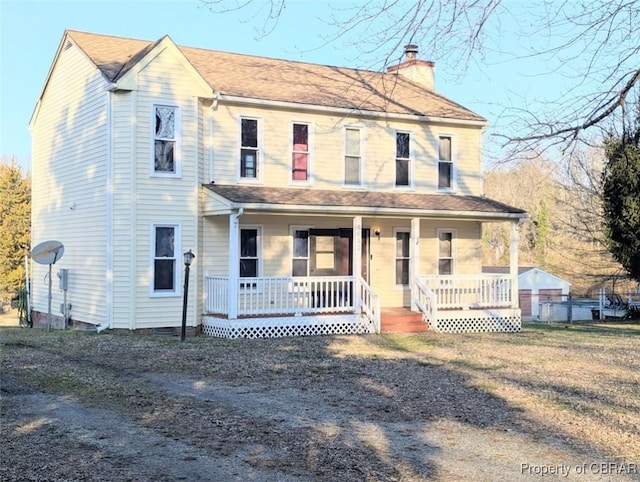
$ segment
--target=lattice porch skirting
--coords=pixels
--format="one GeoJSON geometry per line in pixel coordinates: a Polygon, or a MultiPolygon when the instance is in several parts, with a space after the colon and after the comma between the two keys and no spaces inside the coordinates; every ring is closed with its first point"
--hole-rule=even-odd
{"type": "Polygon", "coordinates": [[[366,318],[353,314],[346,314],[342,315],[325,315],[253,318],[231,320],[209,316],[203,316],[203,334],[211,336],[225,338],[272,338],[292,336],[304,336],[346,334],[363,334],[376,332],[373,326],[366,318]]]}
{"type": "Polygon", "coordinates": [[[469,333],[492,332],[517,332],[521,331],[521,309],[474,309],[472,310],[438,311],[438,318],[437,323],[433,324],[431,328],[436,332],[449,333],[469,333]]]}

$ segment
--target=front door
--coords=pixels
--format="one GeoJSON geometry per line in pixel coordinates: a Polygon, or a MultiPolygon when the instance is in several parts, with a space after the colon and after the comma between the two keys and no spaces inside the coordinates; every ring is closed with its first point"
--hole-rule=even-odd
{"type": "MultiPolygon", "coordinates": [[[[339,242],[341,246],[340,251],[342,254],[342,261],[339,275],[353,275],[353,229],[340,229],[340,235],[339,242]]],[[[369,282],[368,275],[369,257],[369,242],[370,230],[367,228],[363,228],[362,231],[361,268],[361,276],[365,281],[369,282]]]]}
{"type": "MultiPolygon", "coordinates": [[[[345,276],[353,274],[353,230],[349,228],[339,229],[311,229],[309,233],[310,237],[310,276],[345,276]]],[[[369,245],[370,231],[367,227],[362,232],[362,248],[361,275],[368,283],[369,273],[369,245]]]]}

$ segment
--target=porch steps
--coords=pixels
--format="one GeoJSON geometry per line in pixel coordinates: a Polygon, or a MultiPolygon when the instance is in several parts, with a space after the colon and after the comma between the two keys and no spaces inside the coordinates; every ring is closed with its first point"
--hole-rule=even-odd
{"type": "Polygon", "coordinates": [[[428,324],[422,321],[422,313],[414,312],[407,308],[383,308],[381,312],[381,333],[414,333],[425,332],[429,330],[428,324]]]}

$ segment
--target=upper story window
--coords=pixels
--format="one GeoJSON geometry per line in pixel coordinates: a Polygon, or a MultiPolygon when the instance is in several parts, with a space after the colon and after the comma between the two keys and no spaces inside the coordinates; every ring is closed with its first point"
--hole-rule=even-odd
{"type": "Polygon", "coordinates": [[[294,123],[292,127],[292,180],[297,181],[307,181],[309,178],[309,128],[308,124],[294,123]]]}
{"type": "Polygon", "coordinates": [[[259,158],[260,154],[259,145],[259,124],[257,119],[245,118],[241,118],[241,141],[240,164],[240,178],[247,179],[258,179],[259,158]]]}
{"type": "Polygon", "coordinates": [[[454,232],[446,230],[438,230],[438,274],[443,275],[452,275],[454,271],[454,232]]]}
{"type": "Polygon", "coordinates": [[[345,164],[344,183],[347,185],[362,185],[362,167],[361,144],[361,133],[360,129],[354,128],[345,128],[345,164]]]}
{"type": "Polygon", "coordinates": [[[410,134],[405,132],[396,132],[396,175],[395,186],[410,186],[410,134]]]}
{"type": "Polygon", "coordinates": [[[438,189],[449,190],[454,188],[453,180],[454,170],[452,152],[452,136],[440,136],[438,140],[438,189]]]}
{"type": "Polygon", "coordinates": [[[158,224],[152,226],[152,277],[153,283],[151,287],[151,293],[156,296],[169,295],[176,295],[178,292],[178,261],[177,254],[180,253],[179,238],[179,226],[168,224],[158,224]]]}
{"type": "Polygon", "coordinates": [[[154,150],[152,171],[154,175],[176,177],[180,175],[179,155],[180,151],[179,139],[180,113],[179,108],[175,106],[159,105],[154,105],[154,150]]]}

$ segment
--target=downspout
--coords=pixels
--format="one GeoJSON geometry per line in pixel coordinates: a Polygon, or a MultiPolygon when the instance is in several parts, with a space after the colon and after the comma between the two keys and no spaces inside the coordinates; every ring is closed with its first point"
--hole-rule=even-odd
{"type": "Polygon", "coordinates": [[[217,110],[219,97],[219,92],[216,92],[213,97],[211,106],[209,110],[209,117],[208,121],[209,133],[208,137],[209,163],[209,174],[208,176],[210,184],[214,182],[214,150],[213,146],[214,126],[214,112],[217,110]]]}
{"type": "Polygon", "coordinates": [[[32,326],[31,321],[31,280],[30,257],[25,254],[25,276],[26,298],[26,314],[25,314],[27,326],[32,326]]]}
{"type": "Polygon", "coordinates": [[[105,302],[105,321],[95,327],[98,334],[110,328],[112,315],[113,303],[113,234],[112,230],[113,226],[113,181],[112,177],[113,173],[112,164],[112,131],[113,127],[112,110],[113,96],[112,94],[115,90],[115,84],[112,84],[106,88],[107,101],[106,106],[106,131],[106,188],[107,196],[105,208],[105,229],[106,241],[105,264],[106,271],[105,302]]]}

